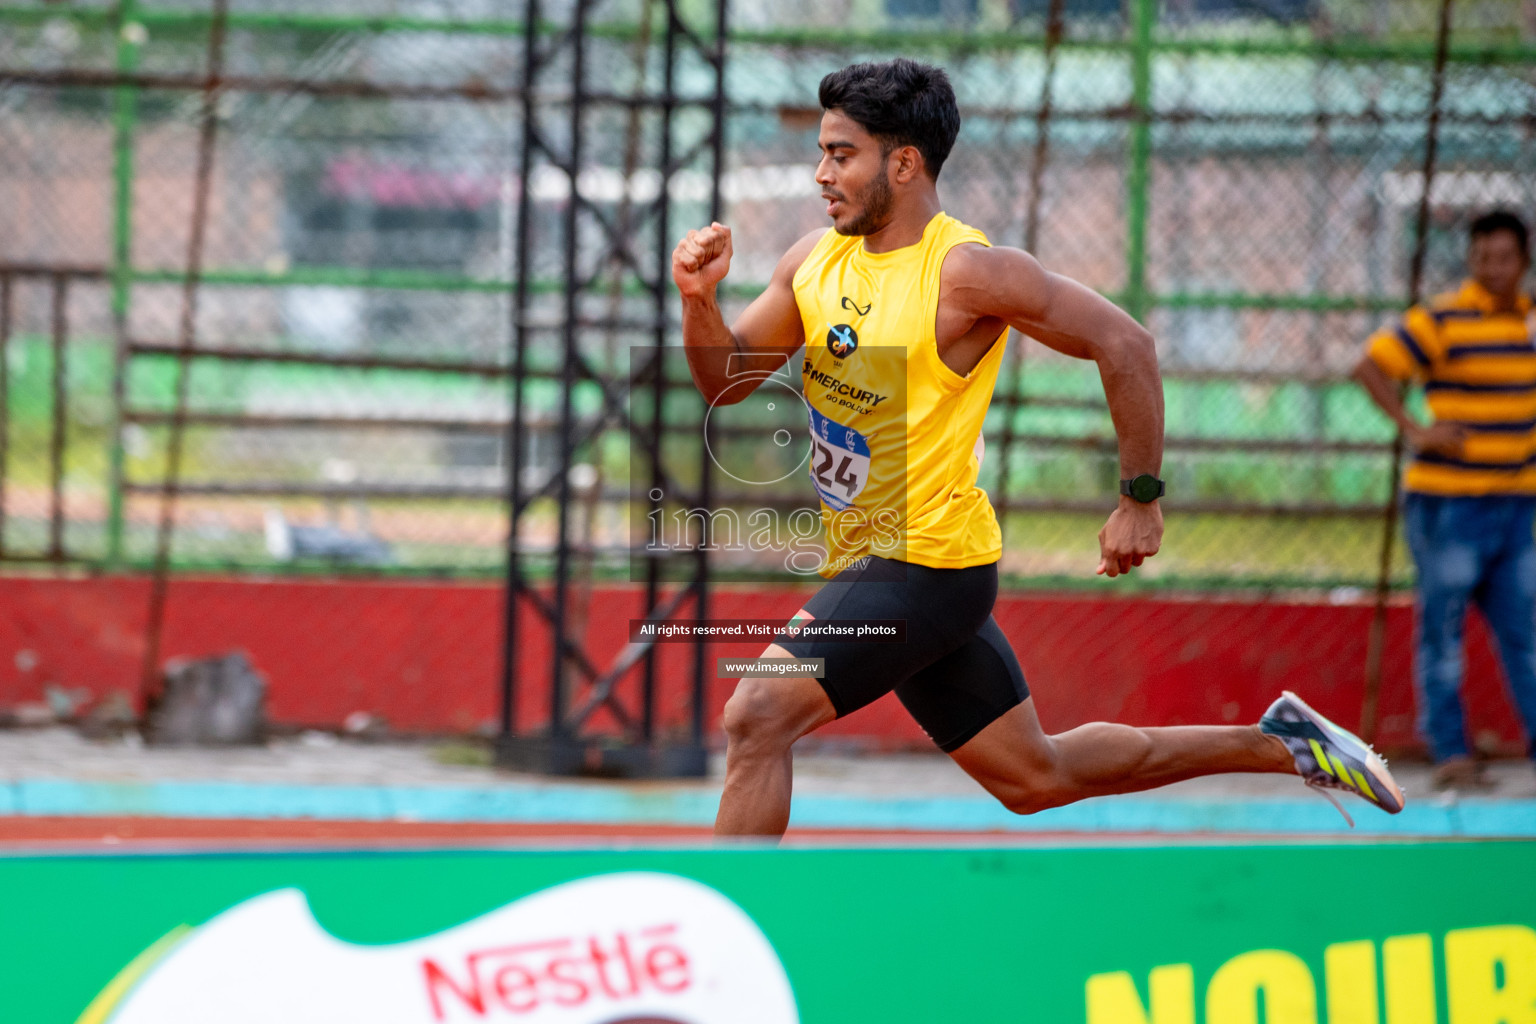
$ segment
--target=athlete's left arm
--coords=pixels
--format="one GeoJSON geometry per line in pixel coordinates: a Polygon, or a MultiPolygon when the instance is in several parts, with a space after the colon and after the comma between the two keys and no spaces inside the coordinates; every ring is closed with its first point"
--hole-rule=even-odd
{"type": "MultiPolygon", "coordinates": [[[[1034,257],[1020,250],[1004,247],[961,246],[952,251],[944,266],[946,304],[952,312],[976,321],[999,320],[1055,350],[1097,363],[1118,440],[1122,479],[1145,473],[1159,476],[1162,459],[1164,420],[1163,391],[1152,336],[1126,312],[1082,284],[1044,269],[1034,257]]],[[[1102,557],[1097,572],[1110,576],[1125,573],[1158,551],[1164,529],[1159,501],[1144,504],[1123,495],[1099,536],[1102,557]]]]}

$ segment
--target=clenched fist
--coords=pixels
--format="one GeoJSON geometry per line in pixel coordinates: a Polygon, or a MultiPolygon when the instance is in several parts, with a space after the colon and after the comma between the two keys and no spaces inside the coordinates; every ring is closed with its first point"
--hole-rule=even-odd
{"type": "Polygon", "coordinates": [[[728,272],[732,253],[731,230],[724,225],[716,222],[701,230],[690,230],[673,251],[672,270],[674,281],[685,298],[699,297],[710,294],[728,272]]]}
{"type": "Polygon", "coordinates": [[[1156,502],[1144,504],[1122,497],[1121,502],[1098,536],[1102,557],[1095,573],[1112,577],[1126,573],[1157,553],[1161,544],[1163,529],[1162,511],[1156,502]]]}

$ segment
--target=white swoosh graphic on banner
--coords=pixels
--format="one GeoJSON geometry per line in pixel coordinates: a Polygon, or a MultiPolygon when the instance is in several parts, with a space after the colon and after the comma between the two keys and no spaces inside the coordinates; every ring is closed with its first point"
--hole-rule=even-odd
{"type": "MultiPolygon", "coordinates": [[[[743,911],[719,892],[689,879],[660,873],[627,872],[582,879],[541,891],[434,935],[401,943],[372,946],[343,942],[319,927],[301,891],[286,889],[251,898],[170,943],[163,939],[114,980],[81,1019],[81,1024],[334,1024],[339,1021],[398,1024],[518,1021],[547,1024],[799,1024],[788,976],[764,934],[743,911]]],[[[381,891],[380,900],[410,898],[381,891]]]]}

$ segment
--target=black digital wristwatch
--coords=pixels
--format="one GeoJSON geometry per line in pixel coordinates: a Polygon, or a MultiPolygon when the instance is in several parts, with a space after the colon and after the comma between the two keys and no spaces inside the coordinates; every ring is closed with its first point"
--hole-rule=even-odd
{"type": "Polygon", "coordinates": [[[1165,495],[1166,487],[1164,481],[1150,474],[1143,473],[1133,478],[1120,480],[1120,494],[1131,497],[1141,503],[1149,503],[1165,495]]]}

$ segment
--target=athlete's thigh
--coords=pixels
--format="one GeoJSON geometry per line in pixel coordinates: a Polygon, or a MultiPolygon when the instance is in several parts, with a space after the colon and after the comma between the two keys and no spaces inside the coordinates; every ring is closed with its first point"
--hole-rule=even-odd
{"type": "MultiPolygon", "coordinates": [[[[740,679],[725,709],[726,732],[755,723],[768,724],[797,738],[833,720],[836,716],[835,710],[819,680],[807,677],[751,676],[740,679]]],[[[761,659],[784,659],[799,656],[775,643],[762,650],[761,659]]]]}
{"type": "Polygon", "coordinates": [[[1008,712],[1027,701],[1030,693],[1011,646],[995,620],[990,616],[969,641],[902,681],[895,689],[899,699],[940,749],[952,754],[1008,712]]]}

